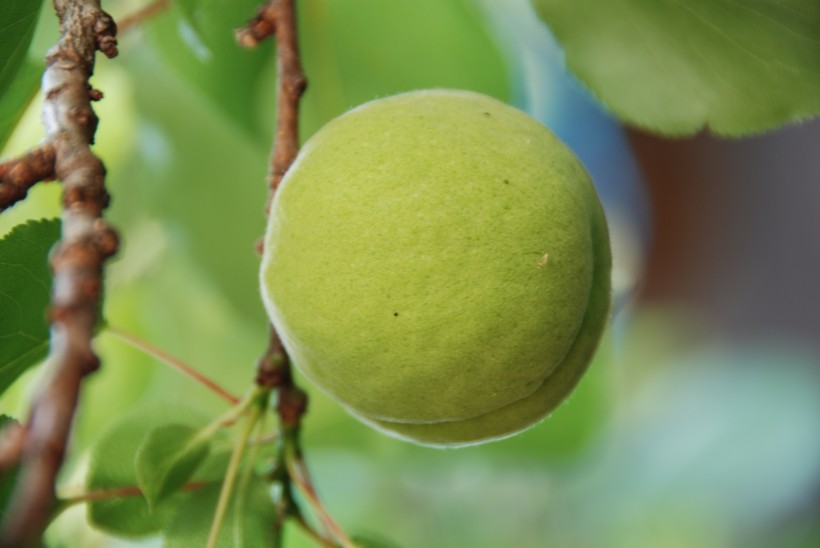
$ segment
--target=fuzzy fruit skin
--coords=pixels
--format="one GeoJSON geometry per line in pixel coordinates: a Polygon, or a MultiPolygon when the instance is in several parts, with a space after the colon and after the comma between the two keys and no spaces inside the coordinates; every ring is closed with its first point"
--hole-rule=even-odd
{"type": "Polygon", "coordinates": [[[487,96],[465,91],[431,90],[407,93],[367,103],[334,120],[308,141],[286,176],[273,202],[261,271],[261,287],[266,308],[293,361],[302,372],[365,422],[404,439],[434,446],[468,445],[511,435],[539,421],[566,398],[587,368],[606,324],[610,305],[610,249],[605,217],[590,178],[576,157],[546,128],[523,113],[487,96]]]}

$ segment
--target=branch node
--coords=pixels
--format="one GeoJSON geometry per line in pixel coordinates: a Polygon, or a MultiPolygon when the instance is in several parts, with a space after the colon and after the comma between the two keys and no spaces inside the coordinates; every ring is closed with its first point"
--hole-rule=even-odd
{"type": "Polygon", "coordinates": [[[245,26],[235,31],[235,36],[237,41],[242,47],[249,48],[255,47],[262,41],[267,38],[276,34],[279,11],[279,4],[277,0],[271,0],[258,8],[254,17],[245,26]]]}
{"type": "Polygon", "coordinates": [[[277,412],[283,427],[286,429],[292,429],[298,427],[302,417],[307,411],[308,398],[305,391],[293,384],[289,384],[280,387],[277,393],[277,412]]]}
{"type": "Polygon", "coordinates": [[[306,76],[300,72],[296,74],[292,74],[285,84],[288,92],[300,98],[306,91],[308,83],[306,76]]]}
{"type": "Polygon", "coordinates": [[[115,255],[119,248],[119,235],[104,219],[97,219],[94,223],[94,229],[95,246],[100,255],[105,259],[115,255]]]}
{"type": "Polygon", "coordinates": [[[29,189],[39,182],[53,180],[55,176],[55,168],[56,152],[53,144],[47,143],[38,148],[32,150],[20,157],[0,165],[0,212],[26,197],[29,189]]]}
{"type": "Polygon", "coordinates": [[[292,377],[289,359],[275,330],[271,326],[270,331],[270,339],[268,348],[264,355],[260,358],[257,364],[257,373],[256,382],[258,386],[271,390],[287,385],[292,384],[292,377]]]}
{"type": "Polygon", "coordinates": [[[98,11],[94,25],[96,48],[109,58],[113,58],[118,55],[117,42],[117,25],[111,16],[107,13],[103,11],[98,11]]]}

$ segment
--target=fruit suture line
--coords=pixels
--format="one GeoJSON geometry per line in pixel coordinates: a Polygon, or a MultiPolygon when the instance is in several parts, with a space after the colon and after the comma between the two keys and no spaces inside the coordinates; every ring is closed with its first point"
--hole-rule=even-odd
{"type": "Polygon", "coordinates": [[[43,145],[18,159],[0,166],[0,211],[25,197],[28,189],[39,181],[59,179],[63,187],[62,236],[50,256],[54,279],[50,310],[51,328],[50,362],[53,372],[47,383],[41,387],[32,406],[25,428],[12,431],[14,443],[3,443],[3,450],[18,456],[21,469],[14,494],[2,523],[0,546],[25,546],[37,544],[49,519],[55,499],[55,481],[62,464],[83,377],[99,368],[99,362],[90,345],[97,322],[104,262],[119,248],[117,234],[101,217],[109,199],[105,186],[105,167],[91,151],[98,120],[90,104],[103,96],[89,85],[98,49],[110,58],[117,55],[116,26],[112,18],[100,8],[100,0],[54,0],[53,4],[60,24],[60,39],[48,53],[43,81],[43,119],[47,134],[43,145]]]}
{"type": "Polygon", "coordinates": [[[270,318],[288,344],[288,351],[301,372],[360,420],[392,436],[435,448],[469,445],[505,438],[536,424],[568,397],[591,361],[609,316],[611,250],[604,213],[589,175],[572,152],[538,121],[498,100],[470,91],[436,89],[415,91],[371,101],[336,118],[311,137],[283,181],[272,204],[262,263],[262,296],[270,318]],[[388,237],[372,238],[372,224],[388,237]]]}

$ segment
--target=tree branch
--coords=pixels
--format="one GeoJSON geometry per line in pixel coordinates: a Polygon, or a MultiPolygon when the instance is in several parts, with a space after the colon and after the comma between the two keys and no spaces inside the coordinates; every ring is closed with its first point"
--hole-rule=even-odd
{"type": "MultiPolygon", "coordinates": [[[[236,32],[237,41],[245,47],[254,47],[263,39],[276,35],[277,44],[278,78],[277,103],[277,120],[268,181],[269,193],[265,210],[266,215],[270,215],[270,205],[284,175],[294,160],[299,150],[299,137],[298,124],[300,100],[308,84],[302,67],[299,53],[295,4],[294,0],[270,0],[259,7],[255,16],[246,26],[236,32]]],[[[275,328],[270,325],[268,348],[258,362],[257,371],[257,385],[279,390],[277,410],[284,424],[298,424],[307,404],[306,394],[293,383],[289,358],[275,328]]]]}
{"type": "Polygon", "coordinates": [[[60,23],[60,39],[47,56],[43,84],[44,96],[43,119],[47,134],[45,142],[54,150],[53,176],[63,183],[62,237],[52,252],[51,261],[54,277],[51,307],[51,343],[49,363],[52,375],[34,401],[26,427],[19,480],[2,524],[1,546],[30,546],[38,543],[54,505],[56,478],[62,464],[83,377],[98,368],[99,361],[91,347],[93,331],[98,319],[103,263],[119,248],[116,232],[100,217],[109,200],[104,184],[105,169],[101,161],[90,151],[98,121],[90,103],[101,95],[89,86],[97,49],[110,58],[116,55],[116,25],[111,17],[100,9],[100,0],[53,0],[60,23]]]}
{"type": "MultiPolygon", "coordinates": [[[[258,8],[256,15],[245,27],[237,31],[236,36],[240,44],[246,47],[253,47],[269,36],[276,35],[278,70],[277,123],[268,181],[269,191],[265,212],[269,216],[273,198],[285,174],[296,158],[299,148],[299,103],[308,85],[299,54],[295,7],[295,0],[270,0],[258,8]]],[[[277,391],[277,410],[281,442],[279,461],[272,478],[281,483],[284,493],[282,515],[275,525],[278,531],[282,528],[284,517],[293,516],[298,523],[310,529],[290,493],[292,479],[312,496],[311,504],[323,510],[319,513],[324,523],[331,525],[332,534],[346,546],[351,545],[343,531],[332,519],[318,500],[310,482],[307,469],[302,460],[299,467],[287,467],[283,459],[285,452],[301,456],[299,436],[301,419],[307,409],[308,395],[294,383],[290,360],[279,336],[274,327],[270,325],[268,346],[257,366],[257,385],[277,391]]],[[[328,541],[316,533],[316,539],[328,541]]]]}
{"type": "Polygon", "coordinates": [[[278,77],[277,122],[269,179],[270,191],[265,213],[269,213],[271,201],[284,175],[297,155],[299,148],[299,133],[298,128],[299,102],[307,86],[307,80],[302,68],[299,52],[294,0],[272,0],[260,6],[255,16],[246,27],[237,31],[236,35],[240,44],[246,47],[252,47],[275,33],[277,43],[278,77]]]}
{"type": "Polygon", "coordinates": [[[20,460],[26,437],[25,427],[15,420],[0,430],[0,472],[5,472],[11,470],[20,460]]]}
{"type": "Polygon", "coordinates": [[[56,150],[52,144],[48,143],[32,150],[20,157],[0,165],[0,213],[26,197],[29,189],[39,182],[55,179],[55,162],[56,150]]]}

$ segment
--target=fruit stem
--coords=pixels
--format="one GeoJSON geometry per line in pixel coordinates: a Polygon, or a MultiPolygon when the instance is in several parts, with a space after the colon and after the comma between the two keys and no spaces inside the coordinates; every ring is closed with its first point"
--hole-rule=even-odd
{"type": "MultiPolygon", "coordinates": [[[[237,487],[236,510],[237,515],[243,515],[246,511],[245,505],[247,500],[247,493],[250,486],[254,470],[254,464],[262,444],[254,443],[249,438],[244,445],[249,446],[247,460],[245,465],[240,474],[237,487]]],[[[260,415],[254,427],[256,430],[255,440],[263,436],[265,417],[267,416],[266,409],[267,398],[265,398],[265,404],[261,404],[260,409],[260,415]]]]}
{"type": "MultiPolygon", "coordinates": [[[[289,356],[275,328],[270,323],[268,345],[257,366],[257,385],[276,392],[279,423],[279,450],[270,478],[282,488],[279,497],[280,515],[276,524],[277,531],[281,532],[284,520],[290,516],[315,540],[323,545],[334,545],[307,523],[292,493],[292,483],[296,483],[305,493],[314,511],[333,536],[345,547],[354,546],[344,532],[332,519],[317,497],[301,455],[299,440],[300,423],[307,407],[307,394],[294,383],[289,356]]],[[[308,83],[300,59],[295,0],[268,0],[259,7],[255,16],[245,27],[237,32],[237,39],[244,47],[253,47],[265,38],[275,35],[277,44],[278,75],[276,128],[268,181],[270,187],[264,213],[269,217],[274,196],[287,171],[294,161],[299,150],[299,105],[308,83]]]]}

